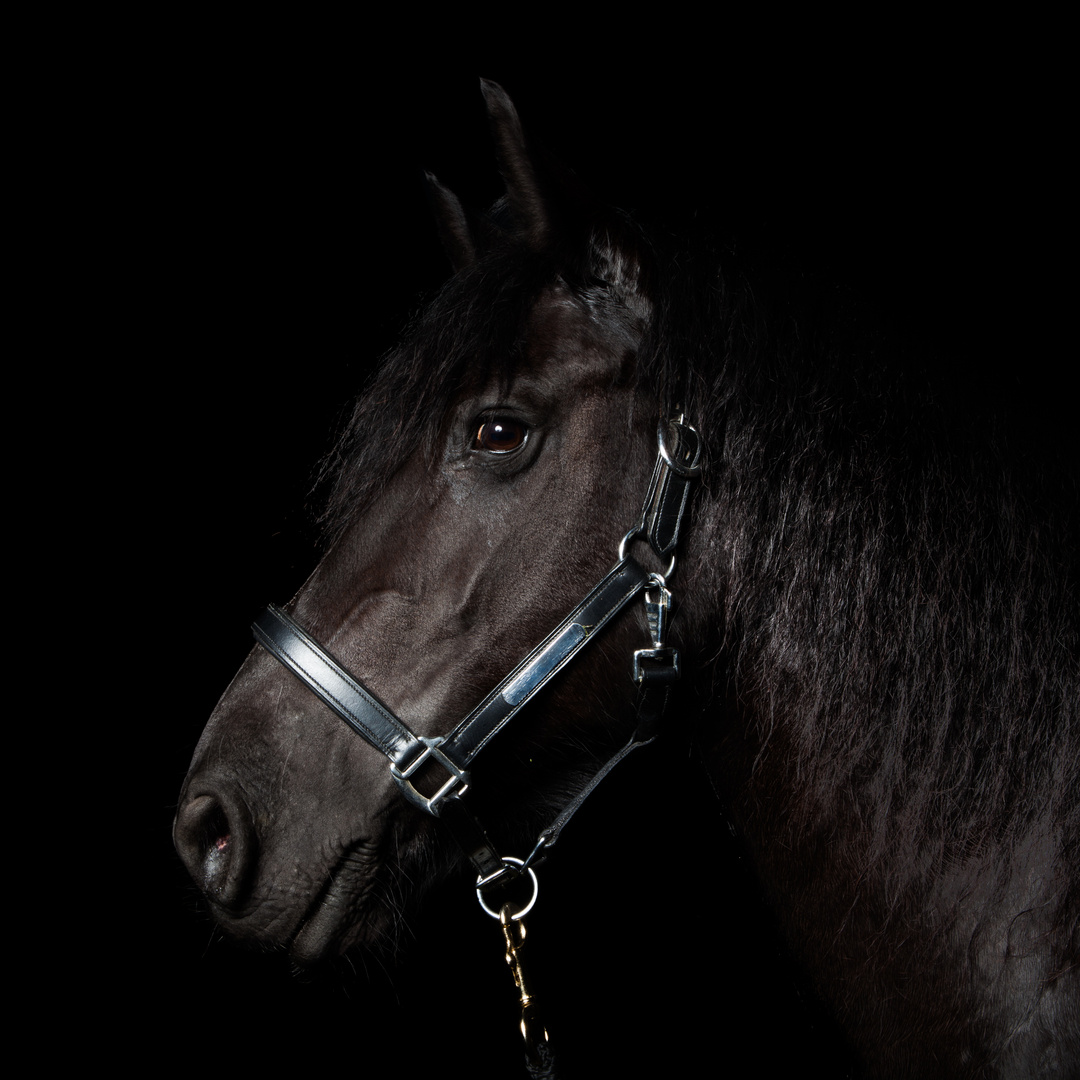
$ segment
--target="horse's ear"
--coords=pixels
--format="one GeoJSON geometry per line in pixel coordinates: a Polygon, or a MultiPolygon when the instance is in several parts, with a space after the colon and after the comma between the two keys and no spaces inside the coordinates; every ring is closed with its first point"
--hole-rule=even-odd
{"type": "Polygon", "coordinates": [[[501,86],[489,80],[481,79],[481,88],[484,95],[495,144],[499,170],[506,186],[506,199],[515,222],[515,231],[534,251],[544,247],[549,238],[551,223],[550,212],[529,151],[519,117],[510,99],[501,86]]]}
{"type": "Polygon", "coordinates": [[[542,249],[551,238],[552,211],[544,192],[516,110],[504,90],[497,84],[488,80],[481,81],[495,143],[498,166],[506,188],[506,195],[493,207],[491,216],[472,221],[457,197],[430,173],[426,174],[428,193],[443,245],[456,272],[476,262],[479,252],[497,240],[498,235],[505,230],[534,250],[542,249]]]}
{"type": "Polygon", "coordinates": [[[473,264],[477,257],[476,245],[471,227],[466,214],[458,198],[430,173],[426,173],[427,190],[443,245],[455,272],[473,264]]]}

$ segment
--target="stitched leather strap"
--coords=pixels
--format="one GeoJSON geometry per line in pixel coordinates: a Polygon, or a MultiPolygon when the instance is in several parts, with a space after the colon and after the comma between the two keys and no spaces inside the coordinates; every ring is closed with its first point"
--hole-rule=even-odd
{"type": "Polygon", "coordinates": [[[467,767],[487,742],[625,606],[649,583],[649,576],[632,557],[618,563],[573,611],[450,733],[441,745],[442,751],[463,767],[467,767]]]}
{"type": "Polygon", "coordinates": [[[398,765],[418,743],[415,735],[379,700],[335,661],[296,623],[278,607],[270,604],[251,625],[256,639],[282,663],[291,670],[357,733],[398,765]]]}
{"type": "Polygon", "coordinates": [[[677,547],[680,528],[688,500],[691,485],[700,473],[701,443],[696,430],[680,418],[668,421],[662,420],[658,427],[659,454],[642,513],[642,529],[655,553],[662,559],[671,559],[677,547]]]}

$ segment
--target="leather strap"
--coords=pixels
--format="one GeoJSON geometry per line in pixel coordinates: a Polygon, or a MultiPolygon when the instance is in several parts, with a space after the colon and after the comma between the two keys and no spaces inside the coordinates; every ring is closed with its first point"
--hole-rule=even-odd
{"type": "Polygon", "coordinates": [[[467,767],[492,737],[620,611],[649,583],[650,577],[632,557],[618,563],[573,611],[450,733],[441,745],[442,751],[463,767],[467,767]]]}
{"type": "Polygon", "coordinates": [[[646,536],[654,552],[662,559],[671,559],[678,544],[680,528],[688,500],[691,485],[700,473],[701,443],[696,430],[684,422],[681,415],[678,419],[660,422],[657,433],[659,453],[642,514],[640,529],[646,536]]]}
{"type": "Polygon", "coordinates": [[[256,639],[283,664],[291,670],[355,731],[397,765],[414,749],[417,738],[387,707],[343,668],[294,621],[278,607],[270,604],[251,625],[256,639]]]}
{"type": "Polygon", "coordinates": [[[537,866],[544,858],[537,858],[541,851],[554,847],[562,830],[595,789],[615,767],[632,752],[653,742],[660,733],[660,722],[665,711],[670,690],[670,685],[644,689],[639,704],[638,725],[629,741],[598,770],[579,793],[567,804],[552,823],[540,835],[538,844],[527,863],[537,866]]]}

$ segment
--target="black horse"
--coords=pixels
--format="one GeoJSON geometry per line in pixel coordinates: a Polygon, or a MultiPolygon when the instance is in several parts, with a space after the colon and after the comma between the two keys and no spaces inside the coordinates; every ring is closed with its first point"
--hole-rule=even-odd
{"type": "MultiPolygon", "coordinates": [[[[650,641],[643,604],[630,603],[483,749],[462,798],[500,851],[527,856],[538,834],[639,727],[640,692],[626,673],[636,651],[651,644],[678,645],[682,675],[659,722],[669,743],[697,748],[791,946],[872,1076],[1072,1076],[1080,1061],[1078,946],[1080,766],[1075,486],[1066,471],[1045,468],[1037,436],[950,406],[950,387],[882,342],[803,322],[767,323],[751,295],[677,245],[596,204],[571,175],[528,145],[509,99],[493,84],[484,85],[507,196],[476,218],[434,180],[430,191],[455,274],[366,390],[327,465],[329,552],[286,611],[419,737],[446,736],[628,552],[673,587],[680,605],[667,642],[650,641]],[[660,443],[681,411],[698,431],[704,455],[671,570],[628,530],[638,523],[660,443]]],[[[355,948],[394,948],[406,915],[426,889],[466,861],[442,823],[407,800],[384,759],[260,645],[220,702],[196,751],[177,814],[176,844],[220,923],[241,940],[283,947],[303,965],[355,948]]]]}

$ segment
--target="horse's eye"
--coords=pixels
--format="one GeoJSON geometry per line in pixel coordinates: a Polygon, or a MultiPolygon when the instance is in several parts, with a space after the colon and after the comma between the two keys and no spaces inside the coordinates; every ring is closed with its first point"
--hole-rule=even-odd
{"type": "Polygon", "coordinates": [[[492,453],[503,454],[514,451],[524,444],[528,435],[528,428],[519,422],[504,418],[493,418],[482,423],[477,432],[473,446],[473,450],[484,450],[492,453]]]}

